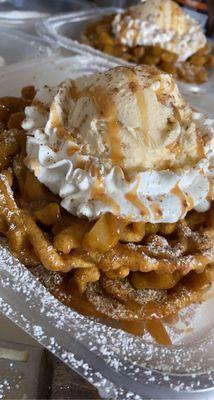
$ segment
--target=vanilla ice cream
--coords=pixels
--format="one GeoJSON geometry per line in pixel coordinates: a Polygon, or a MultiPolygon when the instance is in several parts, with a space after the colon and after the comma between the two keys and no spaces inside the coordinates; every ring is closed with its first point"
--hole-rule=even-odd
{"type": "Polygon", "coordinates": [[[171,0],[146,0],[146,1],[135,6],[130,7],[126,12],[117,14],[112,23],[112,30],[114,35],[121,43],[131,47],[139,45],[148,46],[158,46],[173,53],[177,54],[179,61],[184,61],[189,57],[195,53],[206,44],[206,38],[197,22],[184,12],[176,3],[171,0]]]}
{"type": "Polygon", "coordinates": [[[208,208],[211,200],[212,170],[214,163],[214,122],[200,114],[194,113],[183,100],[173,79],[167,74],[160,72],[156,67],[140,66],[134,68],[118,67],[103,73],[97,73],[91,76],[78,78],[74,80],[67,80],[57,87],[51,89],[46,86],[38,92],[31,107],[25,107],[26,118],[22,126],[27,132],[27,151],[26,164],[33,171],[37,178],[53,192],[62,198],[62,206],[74,215],[95,219],[104,213],[110,212],[129,221],[174,222],[184,217],[188,211],[194,208],[203,211],[208,208]]]}

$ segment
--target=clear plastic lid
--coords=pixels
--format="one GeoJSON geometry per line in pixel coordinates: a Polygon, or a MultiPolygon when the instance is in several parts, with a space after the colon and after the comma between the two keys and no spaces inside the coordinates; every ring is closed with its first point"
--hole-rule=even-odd
{"type": "MultiPolygon", "coordinates": [[[[129,65],[131,64],[119,58],[112,56],[93,48],[92,46],[81,43],[81,35],[87,25],[92,22],[101,18],[106,15],[117,13],[122,11],[122,9],[111,7],[113,8],[102,8],[97,10],[95,15],[94,10],[88,10],[67,14],[63,16],[50,17],[50,18],[44,20],[38,25],[37,30],[40,35],[44,37],[48,35],[56,40],[58,44],[68,50],[78,52],[79,54],[88,53],[103,57],[103,58],[125,65],[129,65]]],[[[178,84],[183,92],[200,93],[214,92],[214,69],[210,72],[208,81],[202,84],[191,84],[178,81],[178,84]]]]}
{"type": "Polygon", "coordinates": [[[51,0],[45,0],[47,1],[39,0],[9,0],[0,3],[0,26],[4,26],[17,29],[17,28],[29,33],[34,33],[35,24],[52,14],[75,11],[87,9],[96,7],[94,3],[90,3],[86,0],[59,0],[55,2],[51,0]]]}
{"type": "MultiPolygon", "coordinates": [[[[202,305],[194,305],[182,311],[182,319],[184,326],[192,329],[184,329],[180,327],[171,328],[170,334],[174,344],[169,347],[158,345],[150,340],[145,340],[106,325],[94,319],[83,316],[63,305],[50,294],[27,269],[10,254],[5,239],[0,240],[0,310],[8,317],[37,340],[97,387],[102,398],[109,399],[133,399],[140,400],[146,398],[171,399],[214,399],[214,316],[213,312],[214,298],[210,296],[202,305]]],[[[40,87],[46,84],[55,85],[67,77],[73,78],[109,68],[114,65],[102,59],[87,55],[66,58],[50,57],[37,62],[33,61],[9,67],[0,73],[0,95],[19,95],[21,87],[30,84],[40,87]]]]}
{"type": "Polygon", "coordinates": [[[0,54],[0,66],[8,65],[24,61],[29,59],[33,59],[50,55],[56,52],[56,46],[54,45],[51,47],[41,38],[21,32],[14,30],[11,31],[9,28],[1,28],[0,54]]]}
{"type": "Polygon", "coordinates": [[[87,53],[101,57],[106,60],[112,61],[118,64],[131,65],[121,59],[111,56],[93,48],[93,47],[81,43],[80,41],[81,35],[87,24],[91,22],[99,19],[106,15],[107,15],[122,11],[121,9],[112,7],[110,8],[100,8],[96,9],[96,13],[92,10],[88,10],[77,12],[70,13],[62,15],[52,17],[45,19],[37,25],[36,29],[40,36],[44,38],[48,37],[54,39],[59,45],[68,50],[74,52],[81,54],[87,53]]]}
{"type": "Polygon", "coordinates": [[[29,11],[48,13],[52,14],[55,13],[59,13],[75,11],[92,8],[96,6],[92,2],[85,0],[59,0],[57,1],[49,0],[43,1],[45,0],[10,0],[5,3],[7,3],[18,10],[23,11],[29,11]]]}

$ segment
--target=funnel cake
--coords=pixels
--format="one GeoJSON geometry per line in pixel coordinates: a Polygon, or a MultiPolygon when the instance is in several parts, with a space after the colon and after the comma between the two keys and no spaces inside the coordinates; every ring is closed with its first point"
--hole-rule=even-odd
{"type": "Polygon", "coordinates": [[[203,83],[207,78],[208,74],[208,70],[214,66],[214,59],[211,53],[212,49],[209,45],[205,36],[197,22],[188,15],[185,12],[178,4],[171,0],[148,0],[129,8],[123,12],[113,15],[107,16],[102,19],[88,25],[83,33],[81,38],[82,42],[90,45],[106,53],[137,64],[143,64],[154,65],[168,73],[173,73],[176,78],[190,82],[203,83]]]}
{"type": "MultiPolygon", "coordinates": [[[[7,238],[12,251],[61,301],[88,315],[104,316],[122,321],[148,321],[146,327],[151,330],[151,321],[169,316],[192,302],[197,302],[211,285],[214,257],[213,170],[213,147],[214,121],[192,110],[185,102],[172,78],[154,67],[141,66],[133,68],[120,67],[90,76],[65,81],[57,87],[50,88],[46,86],[36,92],[33,87],[23,88],[21,98],[0,98],[1,139],[0,168],[0,230],[7,238]],[[45,268],[38,267],[40,262],[45,268]]],[[[130,326],[118,325],[130,331],[130,326]]]]}

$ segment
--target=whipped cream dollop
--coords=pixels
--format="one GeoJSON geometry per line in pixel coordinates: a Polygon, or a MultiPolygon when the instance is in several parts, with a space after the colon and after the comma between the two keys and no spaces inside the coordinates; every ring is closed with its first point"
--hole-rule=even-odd
{"type": "Polygon", "coordinates": [[[184,61],[196,52],[206,44],[206,38],[197,22],[184,12],[176,3],[171,0],[146,0],[146,1],[130,8],[123,13],[117,13],[112,23],[112,31],[116,38],[123,44],[132,47],[139,45],[148,46],[157,46],[174,53],[178,55],[178,61],[184,61]]]}
{"type": "Polygon", "coordinates": [[[54,88],[45,87],[39,90],[31,106],[26,108],[23,126],[27,134],[27,151],[26,164],[34,173],[36,177],[54,193],[62,197],[61,205],[72,214],[86,217],[92,220],[107,212],[126,219],[131,222],[136,221],[172,223],[184,217],[188,211],[194,208],[200,211],[208,210],[212,195],[212,190],[214,159],[214,121],[198,113],[192,111],[182,98],[174,81],[169,75],[161,72],[154,67],[140,66],[132,68],[118,67],[105,72],[66,81],[54,88]]]}

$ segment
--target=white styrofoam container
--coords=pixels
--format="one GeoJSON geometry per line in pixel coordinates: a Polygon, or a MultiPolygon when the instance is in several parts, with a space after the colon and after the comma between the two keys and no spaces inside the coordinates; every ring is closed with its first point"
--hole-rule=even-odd
{"type": "MultiPolygon", "coordinates": [[[[60,358],[72,368],[81,374],[98,388],[101,397],[107,399],[143,399],[147,397],[159,399],[214,399],[214,393],[214,298],[210,298],[200,306],[194,306],[189,310],[187,315],[191,314],[190,325],[193,331],[175,335],[174,344],[169,347],[159,345],[147,341],[106,325],[96,320],[81,315],[62,304],[51,295],[24,266],[9,253],[5,239],[0,239],[0,311],[60,358]]],[[[29,84],[33,84],[38,88],[45,84],[55,85],[68,77],[72,78],[105,70],[115,65],[105,60],[87,55],[64,58],[52,57],[2,68],[0,72],[0,96],[9,95],[18,95],[22,87],[29,84]]]]}

